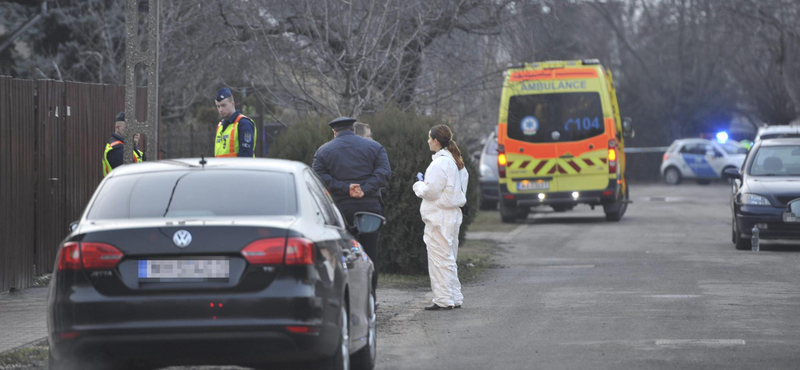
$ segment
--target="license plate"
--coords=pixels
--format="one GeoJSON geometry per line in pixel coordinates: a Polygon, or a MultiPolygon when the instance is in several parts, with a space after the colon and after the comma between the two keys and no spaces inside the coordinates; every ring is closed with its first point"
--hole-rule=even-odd
{"type": "Polygon", "coordinates": [[[784,212],[783,215],[783,222],[788,223],[800,223],[800,218],[799,218],[792,213],[790,212],[784,212]]]}
{"type": "Polygon", "coordinates": [[[139,260],[138,275],[139,279],[229,279],[229,260],[225,259],[208,259],[192,260],[189,259],[185,260],[139,260]]]}
{"type": "Polygon", "coordinates": [[[522,181],[517,183],[517,188],[519,191],[540,190],[549,190],[549,181],[538,180],[540,181],[522,181]]]}

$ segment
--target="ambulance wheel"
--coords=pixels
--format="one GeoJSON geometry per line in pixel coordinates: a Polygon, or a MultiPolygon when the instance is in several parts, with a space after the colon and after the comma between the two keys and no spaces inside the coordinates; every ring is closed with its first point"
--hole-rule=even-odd
{"type": "Polygon", "coordinates": [[[607,221],[617,222],[620,221],[627,209],[628,203],[626,202],[629,198],[629,189],[627,185],[624,196],[613,203],[608,205],[604,205],[605,216],[607,221]]]}
{"type": "Polygon", "coordinates": [[[701,179],[703,180],[697,180],[697,183],[701,185],[707,185],[711,183],[711,180],[705,179],[701,179]]]}
{"type": "Polygon", "coordinates": [[[514,203],[500,202],[500,214],[502,223],[515,223],[517,216],[517,212],[516,207],[514,203]]]}
{"type": "Polygon", "coordinates": [[[527,218],[530,212],[530,207],[520,207],[518,206],[516,211],[516,215],[517,219],[523,220],[527,218]]]}
{"type": "Polygon", "coordinates": [[[681,183],[682,179],[681,173],[680,172],[677,168],[673,167],[670,167],[665,170],[664,175],[664,179],[667,184],[672,185],[677,185],[681,183]]]}

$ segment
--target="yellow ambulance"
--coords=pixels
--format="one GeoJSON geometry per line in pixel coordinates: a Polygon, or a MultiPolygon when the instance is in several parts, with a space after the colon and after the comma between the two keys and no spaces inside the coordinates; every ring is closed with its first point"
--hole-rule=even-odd
{"type": "Polygon", "coordinates": [[[502,221],[510,223],[527,217],[531,206],[547,205],[558,211],[568,211],[578,204],[603,207],[607,221],[619,221],[627,209],[629,194],[625,173],[624,138],[632,133],[630,120],[621,118],[611,73],[600,65],[598,60],[531,62],[509,68],[505,73],[499,112],[499,121],[497,130],[500,207],[502,221]]]}

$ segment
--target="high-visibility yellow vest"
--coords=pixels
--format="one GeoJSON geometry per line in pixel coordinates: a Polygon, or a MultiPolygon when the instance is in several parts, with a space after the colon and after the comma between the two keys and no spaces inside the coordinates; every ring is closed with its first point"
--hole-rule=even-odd
{"type": "Polygon", "coordinates": [[[139,150],[134,149],[133,151],[133,155],[134,163],[138,163],[142,162],[143,153],[139,150]]]}
{"type": "MultiPolygon", "coordinates": [[[[222,130],[223,126],[222,122],[219,123],[216,133],[215,146],[215,157],[237,157],[238,155],[240,144],[238,138],[238,124],[241,118],[249,118],[240,113],[235,121],[227,126],[224,131],[222,130]]],[[[255,157],[257,130],[254,124],[253,153],[253,157],[255,157]]]]}
{"type": "Polygon", "coordinates": [[[122,141],[117,140],[117,141],[111,143],[107,143],[105,149],[102,160],[103,164],[103,175],[104,177],[108,175],[108,174],[112,169],[107,157],[108,153],[118,145],[124,145],[122,141]]]}

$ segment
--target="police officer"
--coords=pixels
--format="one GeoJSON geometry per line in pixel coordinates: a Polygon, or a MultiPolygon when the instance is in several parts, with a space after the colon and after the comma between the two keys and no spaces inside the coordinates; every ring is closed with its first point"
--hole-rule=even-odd
{"type": "Polygon", "coordinates": [[[125,112],[123,111],[116,116],[115,131],[111,136],[106,145],[102,160],[103,166],[103,176],[106,177],[111,170],[123,164],[124,137],[125,127],[125,112]]]}
{"type": "Polygon", "coordinates": [[[138,144],[139,144],[140,135],[141,134],[138,133],[134,134],[134,136],[133,141],[134,139],[134,144],[133,155],[134,163],[139,163],[147,160],[146,157],[145,153],[139,148],[138,144]]]}
{"type": "MultiPolygon", "coordinates": [[[[354,221],[354,213],[363,211],[382,214],[380,189],[386,184],[391,176],[391,169],[385,149],[377,142],[357,136],[354,131],[355,118],[341,117],[328,123],[334,133],[334,139],[320,147],[315,154],[312,167],[333,197],[350,226],[354,221]]],[[[375,262],[375,272],[372,282],[373,289],[377,287],[378,274],[377,261],[379,252],[378,241],[378,232],[359,236],[359,240],[368,256],[375,262]]]]}
{"type": "Polygon", "coordinates": [[[254,157],[256,132],[255,125],[251,119],[241,114],[235,107],[235,102],[230,90],[227,88],[222,88],[217,93],[215,97],[217,108],[222,120],[218,125],[216,133],[215,146],[215,157],[254,157]]]}

